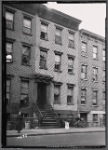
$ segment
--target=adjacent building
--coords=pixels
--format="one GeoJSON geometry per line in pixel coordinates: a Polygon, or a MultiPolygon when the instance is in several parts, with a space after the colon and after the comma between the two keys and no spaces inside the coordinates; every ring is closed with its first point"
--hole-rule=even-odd
{"type": "Polygon", "coordinates": [[[80,32],[79,36],[80,40],[79,45],[79,56],[78,54],[79,60],[79,66],[78,64],[79,70],[79,86],[78,84],[79,89],[78,108],[79,113],[81,118],[83,118],[87,120],[88,122],[96,124],[100,123],[104,123],[105,119],[105,38],[83,29],[81,29],[80,32]]]}

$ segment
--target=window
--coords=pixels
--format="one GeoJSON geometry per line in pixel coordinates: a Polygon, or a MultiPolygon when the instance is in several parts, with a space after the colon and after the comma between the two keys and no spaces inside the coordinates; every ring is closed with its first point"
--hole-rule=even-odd
{"type": "Polygon", "coordinates": [[[30,46],[24,46],[23,44],[22,51],[22,65],[30,65],[30,46]]]}
{"type": "Polygon", "coordinates": [[[97,57],[98,50],[98,47],[97,46],[93,46],[93,59],[97,59],[98,55],[97,57]]]}
{"type": "Polygon", "coordinates": [[[61,35],[62,30],[57,28],[56,27],[55,39],[55,43],[58,44],[62,44],[62,40],[61,35]]]}
{"type": "Polygon", "coordinates": [[[72,57],[68,57],[68,73],[73,73],[74,67],[74,58],[72,57]]]}
{"type": "Polygon", "coordinates": [[[93,91],[93,98],[92,105],[97,105],[97,101],[98,91],[93,91]]]}
{"type": "Polygon", "coordinates": [[[67,45],[71,48],[74,48],[74,33],[69,33],[69,45],[67,45]]]}
{"type": "Polygon", "coordinates": [[[43,23],[41,23],[41,31],[40,38],[44,40],[48,40],[48,35],[47,31],[48,25],[43,23]]]}
{"type": "Polygon", "coordinates": [[[6,61],[7,63],[11,63],[13,60],[12,51],[13,47],[13,43],[11,42],[6,42],[6,61]]]}
{"type": "Polygon", "coordinates": [[[72,106],[73,102],[73,87],[68,86],[67,99],[67,105],[70,105],[71,104],[72,106]]]}
{"type": "Polygon", "coordinates": [[[46,51],[40,50],[40,64],[39,65],[41,69],[46,69],[47,67],[47,52],[46,51]]]}
{"type": "Polygon", "coordinates": [[[6,28],[11,29],[15,28],[14,27],[14,13],[7,11],[5,13],[6,24],[6,28]]]}
{"type": "Polygon", "coordinates": [[[84,63],[81,67],[81,79],[87,79],[87,65],[84,65],[84,63]]]}
{"type": "Polygon", "coordinates": [[[81,89],[81,104],[85,104],[86,102],[86,89],[81,89]]]}
{"type": "Polygon", "coordinates": [[[10,93],[11,83],[11,79],[7,79],[6,82],[6,104],[8,104],[10,99],[10,93]]]}
{"type": "Polygon", "coordinates": [[[98,114],[93,114],[93,122],[97,122],[98,120],[98,114]]]}
{"type": "Polygon", "coordinates": [[[105,70],[103,70],[103,82],[105,82],[105,70]]]}
{"type": "Polygon", "coordinates": [[[20,105],[23,107],[28,106],[29,100],[29,95],[28,97],[29,91],[29,81],[25,80],[21,80],[21,96],[20,105]]]}
{"type": "Polygon", "coordinates": [[[81,49],[82,53],[87,53],[87,43],[86,42],[82,42],[81,45],[81,49]]]}
{"type": "Polygon", "coordinates": [[[105,105],[105,91],[103,91],[103,105],[105,105]]]}
{"type": "Polygon", "coordinates": [[[60,103],[60,85],[54,85],[54,103],[56,104],[60,103]]]}
{"type": "Polygon", "coordinates": [[[93,81],[97,81],[98,79],[98,68],[94,67],[93,68],[93,81]]]}
{"type": "Polygon", "coordinates": [[[103,49],[103,61],[105,61],[105,49],[103,49]]]}
{"type": "Polygon", "coordinates": [[[23,23],[23,32],[27,34],[31,34],[31,18],[29,18],[24,16],[23,23]]]}
{"type": "Polygon", "coordinates": [[[55,70],[60,70],[61,64],[61,56],[59,54],[55,54],[55,70]]]}

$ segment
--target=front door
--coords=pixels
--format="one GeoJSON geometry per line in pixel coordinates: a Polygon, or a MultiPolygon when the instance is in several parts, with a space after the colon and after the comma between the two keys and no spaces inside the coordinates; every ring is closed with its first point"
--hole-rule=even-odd
{"type": "Polygon", "coordinates": [[[45,107],[46,101],[46,84],[44,83],[38,83],[38,95],[37,104],[40,109],[43,109],[45,107]]]}

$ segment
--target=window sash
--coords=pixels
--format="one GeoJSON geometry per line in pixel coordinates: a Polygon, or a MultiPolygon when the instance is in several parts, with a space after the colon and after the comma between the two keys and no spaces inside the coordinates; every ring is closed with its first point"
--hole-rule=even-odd
{"type": "Polygon", "coordinates": [[[97,54],[97,51],[99,49],[95,46],[93,46],[93,53],[96,54],[97,54]]]}
{"type": "Polygon", "coordinates": [[[57,36],[61,37],[61,33],[62,31],[58,29],[56,29],[56,34],[55,32],[56,36],[57,36]]]}
{"type": "Polygon", "coordinates": [[[55,38],[55,43],[59,44],[63,43],[62,42],[61,36],[56,35],[55,38]]]}
{"type": "Polygon", "coordinates": [[[74,34],[70,33],[69,34],[69,40],[74,41],[74,34]]]}
{"type": "Polygon", "coordinates": [[[61,60],[61,56],[59,55],[55,55],[55,61],[56,63],[60,63],[61,60]]]}
{"type": "Polygon", "coordinates": [[[73,96],[69,95],[67,95],[67,104],[72,104],[73,102],[73,96]]]}
{"type": "Polygon", "coordinates": [[[67,94],[68,96],[72,96],[73,94],[73,88],[69,88],[68,86],[68,90],[67,94]]]}
{"type": "Polygon", "coordinates": [[[9,20],[13,22],[14,14],[10,12],[6,12],[5,15],[6,20],[9,20]]]}
{"type": "Polygon", "coordinates": [[[27,28],[31,29],[31,19],[25,18],[23,20],[23,26],[27,28]]]}
{"type": "Polygon", "coordinates": [[[44,24],[41,24],[41,32],[47,33],[47,30],[48,26],[44,24]]]}
{"type": "Polygon", "coordinates": [[[6,45],[6,51],[7,53],[11,53],[12,51],[13,43],[7,42],[6,45]]]}
{"type": "Polygon", "coordinates": [[[40,65],[39,63],[40,68],[46,69],[46,60],[42,59],[40,59],[40,65]]]}
{"type": "Polygon", "coordinates": [[[93,121],[98,121],[98,115],[97,114],[93,114],[93,121]]]}
{"type": "Polygon", "coordinates": [[[83,52],[87,52],[87,44],[83,42],[82,43],[81,48],[83,52]]]}
{"type": "Polygon", "coordinates": [[[56,95],[60,95],[60,86],[54,86],[54,94],[56,95]]]}

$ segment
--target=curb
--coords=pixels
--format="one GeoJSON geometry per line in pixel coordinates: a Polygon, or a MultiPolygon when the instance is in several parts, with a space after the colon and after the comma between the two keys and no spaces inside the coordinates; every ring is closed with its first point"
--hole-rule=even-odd
{"type": "Polygon", "coordinates": [[[94,131],[95,130],[91,131],[76,131],[64,132],[50,133],[36,133],[38,134],[27,133],[29,134],[25,133],[21,133],[21,135],[16,134],[18,135],[8,135],[6,136],[11,138],[12,137],[18,137],[24,134],[28,134],[26,135],[29,136],[37,136],[44,135],[48,135],[61,134],[65,134],[78,133],[83,133],[87,132],[85,133],[96,132],[104,132],[106,130],[100,130],[94,131]]]}

